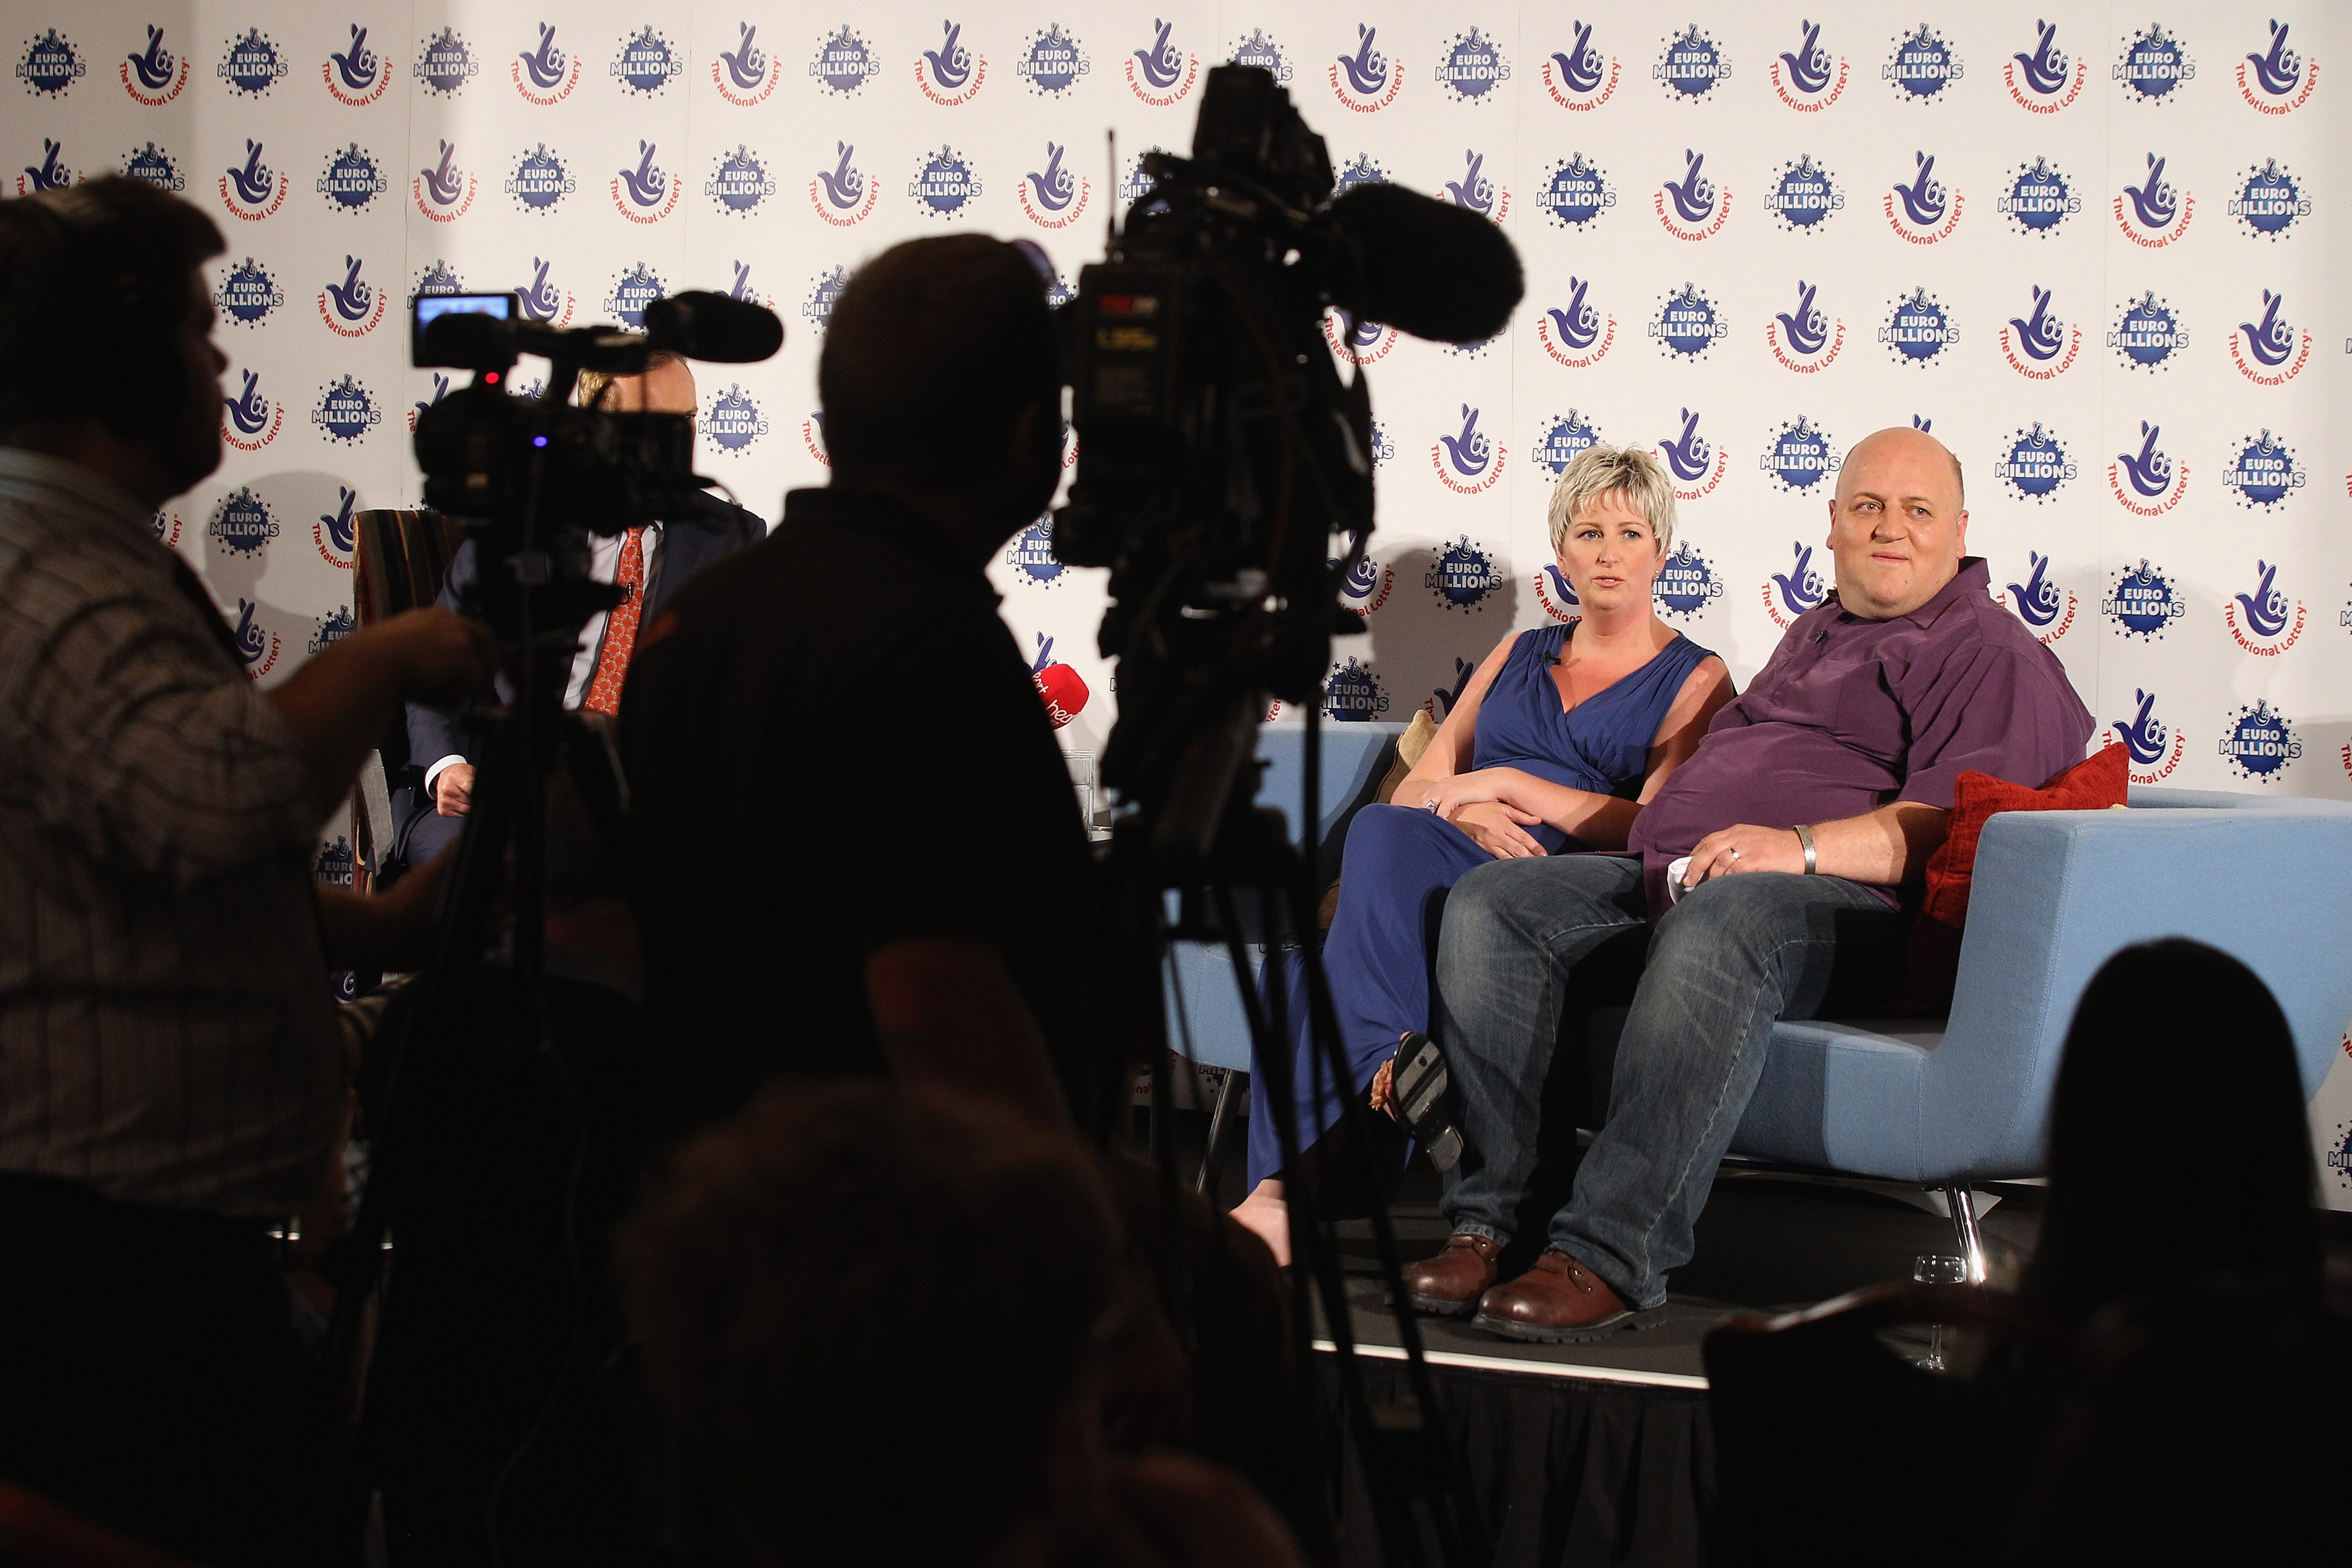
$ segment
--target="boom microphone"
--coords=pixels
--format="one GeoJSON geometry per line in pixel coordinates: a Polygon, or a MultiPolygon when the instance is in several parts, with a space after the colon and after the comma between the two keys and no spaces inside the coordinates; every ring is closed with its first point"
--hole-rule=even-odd
{"type": "Polygon", "coordinates": [[[1386,182],[1354,185],[1326,208],[1320,225],[1335,248],[1335,297],[1358,319],[1387,325],[1418,338],[1455,343],[1480,341],[1503,329],[1524,293],[1524,278],[1514,246],[1494,224],[1468,210],[1386,182]]]}
{"type": "Polygon", "coordinates": [[[667,297],[646,306],[644,314],[649,349],[672,350],[690,360],[726,363],[747,363],[767,360],[780,350],[784,337],[782,321],[766,308],[716,292],[697,290],[667,297]]]}

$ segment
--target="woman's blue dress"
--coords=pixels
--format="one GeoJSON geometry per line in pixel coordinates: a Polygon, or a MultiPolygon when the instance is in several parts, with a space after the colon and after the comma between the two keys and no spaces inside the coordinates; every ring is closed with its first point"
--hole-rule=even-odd
{"type": "MultiPolygon", "coordinates": [[[[1460,828],[1412,802],[1364,806],[1350,821],[1344,851],[1339,908],[1322,951],[1355,1095],[1364,1093],[1380,1064],[1394,1054],[1403,1032],[1428,1028],[1430,972],[1443,894],[1460,875],[1493,858],[1460,828]]],[[[1521,632],[1478,709],[1473,769],[1510,766],[1562,786],[1616,796],[1638,792],[1657,731],[1690,672],[1711,653],[1680,634],[1647,664],[1565,712],[1551,671],[1575,629],[1573,622],[1521,632]]],[[[1300,1109],[1297,1146],[1306,1150],[1340,1119],[1340,1103],[1328,1071],[1315,1072],[1301,1006],[1285,1009],[1292,1021],[1295,1084],[1300,1109]]],[[[1254,1092],[1249,1131],[1249,1185],[1280,1173],[1284,1160],[1269,1093],[1254,1092]]],[[[1541,823],[1528,830],[1549,854],[1575,847],[1560,831],[1541,823]]],[[[1289,998],[1303,996],[1305,963],[1295,950],[1285,956],[1289,998]]]]}

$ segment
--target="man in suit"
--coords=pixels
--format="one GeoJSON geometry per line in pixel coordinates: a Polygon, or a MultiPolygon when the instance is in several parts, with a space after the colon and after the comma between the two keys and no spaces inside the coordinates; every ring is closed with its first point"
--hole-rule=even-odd
{"type": "MultiPolygon", "coordinates": [[[[708,563],[765,536],[765,527],[755,515],[705,493],[688,513],[593,541],[592,574],[598,582],[622,582],[642,590],[639,614],[621,617],[618,627],[602,612],[584,625],[570,673],[563,706],[614,716],[638,627],[657,616],[669,594],[708,563]]],[[[425,770],[423,809],[407,835],[407,863],[421,866],[457,840],[470,805],[475,772],[463,724],[455,712],[413,704],[406,708],[411,760],[425,770]]],[[[698,394],[688,362],[672,352],[656,351],[643,374],[608,378],[593,371],[580,375],[578,402],[611,412],[695,413],[698,394]]],[[[453,610],[474,574],[474,545],[469,539],[456,551],[436,603],[453,610]]]]}

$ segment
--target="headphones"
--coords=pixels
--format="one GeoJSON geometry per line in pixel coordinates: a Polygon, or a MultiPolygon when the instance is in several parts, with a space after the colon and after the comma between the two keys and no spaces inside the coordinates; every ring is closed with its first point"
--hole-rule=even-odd
{"type": "MultiPolygon", "coordinates": [[[[175,342],[188,302],[173,303],[156,298],[154,280],[131,273],[107,279],[82,223],[47,201],[28,198],[5,204],[5,208],[47,225],[54,240],[55,267],[37,267],[54,291],[46,339],[48,364],[0,368],[0,374],[40,374],[61,383],[70,406],[93,413],[113,433],[131,439],[153,433],[180,415],[188,394],[187,369],[175,342]]],[[[18,276],[18,288],[32,280],[18,276]]]]}

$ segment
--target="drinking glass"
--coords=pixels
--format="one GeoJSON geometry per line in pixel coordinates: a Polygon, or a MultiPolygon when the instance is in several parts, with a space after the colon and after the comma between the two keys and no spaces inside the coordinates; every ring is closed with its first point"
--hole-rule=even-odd
{"type": "MultiPolygon", "coordinates": [[[[1955,1285],[1969,1282],[1966,1259],[1958,1256],[1920,1255],[1916,1258],[1912,1278],[1915,1282],[1936,1285],[1955,1285]]],[[[1940,1323],[1930,1324],[1930,1347],[1927,1355],[1915,1363],[1923,1370],[1934,1373],[1944,1373],[1948,1368],[1943,1352],[1945,1327],[1940,1323]]]]}
{"type": "Polygon", "coordinates": [[[1068,776],[1081,819],[1091,837],[1095,825],[1095,757],[1091,752],[1075,751],[1065,753],[1068,776]]]}

